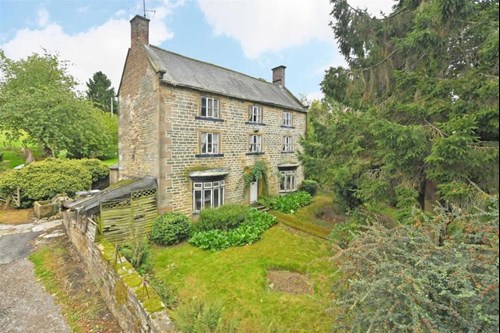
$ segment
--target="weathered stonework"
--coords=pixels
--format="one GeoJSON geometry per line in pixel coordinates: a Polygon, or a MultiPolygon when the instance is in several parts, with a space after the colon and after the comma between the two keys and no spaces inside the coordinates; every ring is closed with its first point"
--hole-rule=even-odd
{"type": "Polygon", "coordinates": [[[138,332],[145,333],[175,332],[174,327],[166,312],[165,307],[156,293],[151,287],[143,283],[143,280],[127,260],[116,253],[115,247],[104,239],[99,242],[95,242],[96,234],[96,225],[90,220],[80,214],[76,215],[71,211],[64,211],[64,223],[68,236],[80,255],[91,277],[98,288],[108,307],[115,317],[124,331],[134,333],[138,332]]]}
{"type": "MultiPolygon", "coordinates": [[[[158,179],[158,206],[160,212],[175,211],[191,214],[193,210],[193,185],[188,173],[195,170],[225,168],[229,169],[229,173],[225,179],[225,204],[234,203],[249,203],[249,189],[244,189],[243,177],[245,170],[252,167],[257,160],[265,160],[268,165],[268,189],[270,194],[278,194],[280,182],[278,164],[300,164],[295,153],[301,149],[299,142],[306,131],[306,113],[269,104],[263,104],[166,83],[161,80],[164,71],[148,56],[146,48],[142,44],[148,37],[138,37],[137,32],[144,28],[144,21],[134,18],[132,22],[132,46],[127,57],[119,92],[120,111],[119,134],[119,157],[120,179],[126,178],[152,176],[158,179]],[[200,156],[200,137],[202,132],[220,133],[220,153],[224,156],[212,157],[200,156]],[[215,98],[220,101],[220,121],[206,120],[200,119],[201,103],[202,96],[215,98]],[[248,110],[251,105],[257,105],[263,108],[263,125],[248,124],[248,110]],[[262,155],[248,155],[249,139],[250,134],[262,135],[262,155]],[[293,136],[294,153],[282,153],[283,136],[293,136]],[[283,115],[284,111],[293,113],[293,126],[288,128],[283,126],[283,115]],[[141,22],[139,26],[134,26],[135,22],[141,22]]],[[[303,180],[303,168],[299,166],[296,173],[296,181],[299,185],[303,180]]],[[[280,86],[284,84],[284,65],[279,68],[279,82],[280,86]]]]}

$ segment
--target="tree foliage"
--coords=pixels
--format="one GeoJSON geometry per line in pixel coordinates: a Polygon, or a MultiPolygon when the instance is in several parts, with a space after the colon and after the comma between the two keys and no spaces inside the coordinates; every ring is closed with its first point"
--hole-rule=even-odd
{"type": "Polygon", "coordinates": [[[103,124],[102,112],[93,107],[92,103],[78,96],[74,90],[77,82],[67,73],[63,63],[56,56],[48,54],[41,55],[34,54],[24,59],[17,61],[10,60],[0,51],[0,69],[4,77],[4,82],[0,83],[0,130],[5,131],[11,140],[22,140],[23,144],[39,144],[46,153],[52,156],[57,156],[61,151],[66,151],[69,156],[78,158],[85,157],[95,157],[104,155],[113,139],[112,129],[117,126],[103,124]]]}
{"type": "Polygon", "coordinates": [[[113,113],[117,113],[118,109],[118,105],[115,91],[111,84],[111,82],[106,75],[102,72],[98,70],[89,80],[86,84],[87,88],[86,95],[87,99],[93,101],[98,108],[106,112],[111,112],[111,104],[113,107],[113,113]]]}
{"type": "Polygon", "coordinates": [[[413,225],[401,225],[391,230],[376,223],[346,248],[338,253],[335,260],[343,277],[336,289],[335,312],[338,316],[334,322],[334,332],[497,332],[499,328],[499,281],[498,240],[499,223],[498,198],[492,198],[488,209],[470,215],[456,209],[453,214],[441,209],[431,220],[419,220],[413,225]]]}
{"type": "Polygon", "coordinates": [[[423,205],[426,186],[431,181],[436,184],[441,200],[471,206],[478,194],[498,193],[498,144],[499,138],[498,59],[498,1],[442,0],[431,1],[413,0],[397,1],[392,14],[380,19],[372,17],[365,11],[353,8],[344,0],[333,0],[333,29],[341,50],[348,63],[348,68],[339,67],[328,70],[321,86],[327,99],[324,103],[313,105],[312,112],[319,116],[311,116],[313,129],[309,138],[304,144],[305,150],[302,157],[310,178],[316,178],[330,184],[343,195],[345,206],[351,208],[362,202],[389,201],[408,213],[415,204],[423,205]]]}

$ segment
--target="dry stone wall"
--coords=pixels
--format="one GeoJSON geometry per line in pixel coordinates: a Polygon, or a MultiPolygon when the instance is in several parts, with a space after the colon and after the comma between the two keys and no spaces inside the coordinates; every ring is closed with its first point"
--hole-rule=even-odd
{"type": "Polygon", "coordinates": [[[154,290],[146,284],[140,276],[126,259],[116,255],[115,247],[105,239],[95,242],[97,232],[95,223],[88,219],[75,216],[74,212],[66,211],[64,215],[64,225],[71,241],[75,246],[92,278],[111,311],[124,331],[133,333],[174,332],[174,327],[166,312],[165,307],[154,290]]]}

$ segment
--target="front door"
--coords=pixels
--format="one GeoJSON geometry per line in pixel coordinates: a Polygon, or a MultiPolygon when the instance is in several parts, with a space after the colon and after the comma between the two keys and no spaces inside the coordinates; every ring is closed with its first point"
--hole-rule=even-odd
{"type": "Polygon", "coordinates": [[[257,202],[258,200],[258,190],[259,186],[258,181],[254,181],[256,182],[251,183],[250,190],[250,203],[253,204],[257,202]]]}

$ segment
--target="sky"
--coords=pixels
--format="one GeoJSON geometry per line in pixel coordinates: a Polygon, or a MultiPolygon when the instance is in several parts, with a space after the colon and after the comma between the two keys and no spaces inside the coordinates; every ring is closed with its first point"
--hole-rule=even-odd
{"type": "MultiPolygon", "coordinates": [[[[345,65],[345,61],[339,53],[330,23],[332,6],[329,0],[145,0],[146,15],[150,20],[150,44],[190,57],[231,69],[255,77],[272,81],[272,68],[282,65],[286,65],[286,87],[299,97],[306,97],[310,100],[321,98],[320,85],[326,70],[332,66],[345,65]]],[[[35,53],[42,54],[46,51],[69,63],[68,72],[76,78],[79,83],[78,90],[85,91],[85,85],[95,72],[101,71],[108,76],[117,91],[130,40],[130,19],[136,15],[144,15],[143,0],[0,0],[0,47],[10,59],[19,60],[35,53]]],[[[352,6],[368,10],[371,14],[390,13],[394,0],[348,0],[352,6]]]]}

